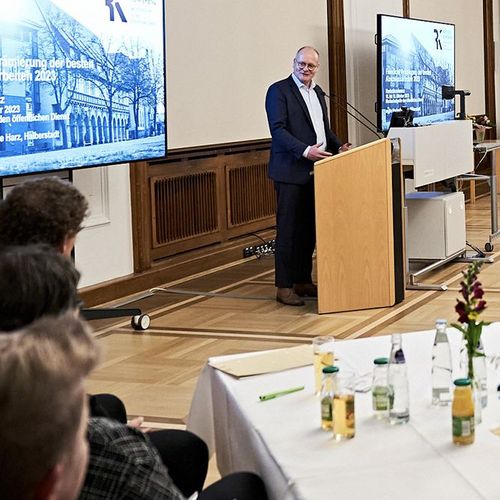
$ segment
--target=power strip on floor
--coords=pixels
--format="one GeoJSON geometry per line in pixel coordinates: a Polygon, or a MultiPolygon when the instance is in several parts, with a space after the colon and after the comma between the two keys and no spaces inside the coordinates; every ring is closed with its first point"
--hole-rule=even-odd
{"type": "Polygon", "coordinates": [[[243,250],[243,257],[245,258],[250,257],[255,255],[259,257],[265,255],[273,255],[275,251],[275,239],[269,240],[261,244],[261,245],[245,247],[243,250]]]}

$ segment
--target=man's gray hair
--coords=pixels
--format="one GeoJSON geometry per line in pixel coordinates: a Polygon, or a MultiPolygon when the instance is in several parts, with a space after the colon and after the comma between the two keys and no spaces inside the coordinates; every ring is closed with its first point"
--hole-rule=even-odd
{"type": "Polygon", "coordinates": [[[295,58],[300,54],[300,52],[306,49],[310,49],[314,51],[317,55],[319,59],[320,55],[318,51],[318,50],[311,46],[304,46],[300,48],[299,48],[296,53],[295,58]]]}

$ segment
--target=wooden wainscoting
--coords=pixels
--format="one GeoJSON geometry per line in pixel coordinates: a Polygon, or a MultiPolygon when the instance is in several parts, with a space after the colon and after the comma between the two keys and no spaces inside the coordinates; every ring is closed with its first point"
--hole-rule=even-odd
{"type": "Polygon", "coordinates": [[[164,258],[271,227],[274,226],[275,202],[272,182],[267,178],[267,167],[269,152],[269,141],[252,141],[248,143],[234,144],[170,151],[167,160],[147,163],[135,163],[131,171],[135,271],[139,272],[147,270],[164,258]]]}
{"type": "Polygon", "coordinates": [[[153,241],[153,247],[159,247],[166,244],[216,232],[219,227],[217,209],[217,172],[202,172],[171,177],[163,176],[151,178],[151,194],[153,213],[152,227],[153,241]]]}
{"type": "Polygon", "coordinates": [[[148,202],[151,207],[151,237],[151,264],[159,259],[195,248],[223,241],[224,220],[223,215],[225,210],[223,166],[216,156],[193,159],[187,161],[150,165],[149,170],[150,174],[147,180],[150,195],[148,202]]]}
{"type": "Polygon", "coordinates": [[[252,154],[226,155],[225,167],[227,212],[226,222],[229,237],[233,237],[259,230],[263,221],[272,221],[273,226],[276,206],[275,195],[273,185],[267,175],[268,153],[256,152],[252,154]]]}

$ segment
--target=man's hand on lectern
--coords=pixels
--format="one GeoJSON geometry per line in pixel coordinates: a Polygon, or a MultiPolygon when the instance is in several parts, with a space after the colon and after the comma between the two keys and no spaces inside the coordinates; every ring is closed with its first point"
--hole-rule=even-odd
{"type": "Polygon", "coordinates": [[[324,144],[322,143],[317,143],[319,144],[312,145],[309,150],[307,154],[307,158],[310,160],[315,161],[321,160],[328,157],[332,156],[332,153],[329,152],[321,149],[318,149],[324,144]]]}
{"type": "Polygon", "coordinates": [[[351,148],[352,144],[348,142],[346,143],[345,143],[338,149],[339,153],[341,153],[347,151],[351,148]]]}

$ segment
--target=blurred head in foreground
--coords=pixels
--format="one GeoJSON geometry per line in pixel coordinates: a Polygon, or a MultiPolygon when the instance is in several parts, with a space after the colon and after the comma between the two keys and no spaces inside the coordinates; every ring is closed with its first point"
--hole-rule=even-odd
{"type": "Polygon", "coordinates": [[[0,499],[38,499],[69,500],[77,498],[86,470],[88,459],[88,446],[86,438],[87,402],[84,385],[85,379],[97,362],[97,349],[87,326],[71,311],[63,315],[41,318],[25,328],[0,335],[0,499]]]}

